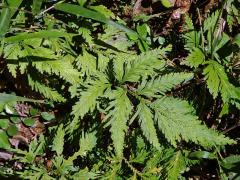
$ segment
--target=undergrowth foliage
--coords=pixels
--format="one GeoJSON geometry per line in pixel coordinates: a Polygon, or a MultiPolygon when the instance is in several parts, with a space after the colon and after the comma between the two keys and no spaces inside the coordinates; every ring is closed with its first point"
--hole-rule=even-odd
{"type": "MultiPolygon", "coordinates": [[[[200,28],[195,27],[189,15],[185,15],[183,32],[180,37],[185,43],[184,47],[188,54],[178,65],[169,59],[173,50],[170,42],[156,43],[155,40],[162,37],[154,37],[151,31],[151,26],[141,22],[135,22],[132,29],[128,28],[125,22],[98,1],[43,1],[35,0],[27,3],[23,0],[4,0],[2,4],[0,20],[1,55],[1,75],[7,88],[1,87],[0,100],[1,107],[0,132],[0,157],[7,160],[6,164],[1,166],[1,176],[16,176],[26,179],[172,179],[184,178],[184,173],[190,170],[192,166],[200,166],[203,159],[211,159],[218,163],[217,171],[219,177],[227,178],[227,172],[237,172],[229,167],[236,162],[231,162],[231,156],[224,158],[220,153],[228,147],[237,144],[237,140],[228,136],[219,129],[208,127],[201,110],[205,107],[205,103],[196,103],[192,94],[192,89],[200,80],[200,86],[207,89],[204,93],[204,102],[208,97],[221,102],[221,108],[218,112],[217,119],[232,114],[236,109],[240,110],[240,89],[236,74],[235,58],[239,53],[239,34],[233,37],[223,30],[226,23],[233,32],[235,19],[229,14],[236,14],[236,2],[232,1],[222,5],[221,9],[215,11],[204,20],[200,19],[200,28]],[[45,128],[39,133],[31,132],[38,130],[39,124],[45,128]],[[223,13],[228,13],[227,19],[223,13]]],[[[168,7],[169,1],[161,1],[164,7],[168,7]]]]}

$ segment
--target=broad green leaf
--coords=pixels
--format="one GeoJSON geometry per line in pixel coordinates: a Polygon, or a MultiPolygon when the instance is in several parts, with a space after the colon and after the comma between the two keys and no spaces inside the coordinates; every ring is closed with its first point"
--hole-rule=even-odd
{"type": "Polygon", "coordinates": [[[51,113],[46,112],[42,112],[41,115],[41,116],[44,120],[49,121],[53,120],[55,117],[55,115],[51,113]]]}
{"type": "Polygon", "coordinates": [[[109,84],[106,78],[105,78],[103,74],[97,81],[91,82],[86,85],[86,91],[82,91],[80,94],[81,96],[79,100],[72,108],[72,115],[74,115],[74,119],[73,120],[69,125],[68,130],[72,131],[76,130],[79,126],[79,120],[85,116],[88,112],[92,112],[91,113],[94,111],[97,104],[97,99],[105,93],[103,92],[111,86],[111,84],[109,84]]]}
{"type": "Polygon", "coordinates": [[[175,2],[176,1],[168,0],[160,0],[163,6],[164,6],[168,8],[172,7],[173,6],[175,5],[171,2],[175,2]]]}
{"type": "Polygon", "coordinates": [[[191,152],[188,156],[189,158],[198,159],[216,159],[217,158],[214,154],[207,151],[194,151],[196,152],[191,152]]]}
{"type": "Polygon", "coordinates": [[[9,136],[13,136],[17,134],[18,132],[18,127],[17,129],[16,125],[12,124],[14,125],[10,125],[7,129],[7,133],[9,136]]]}
{"type": "Polygon", "coordinates": [[[43,101],[41,100],[36,100],[23,97],[17,96],[10,94],[0,93],[0,104],[6,104],[8,103],[21,101],[24,102],[24,101],[29,102],[34,102],[43,103],[43,101]]]}
{"type": "Polygon", "coordinates": [[[10,144],[8,139],[9,139],[6,133],[6,132],[0,130],[0,148],[7,149],[8,149],[10,148],[10,144]]]}
{"type": "Polygon", "coordinates": [[[141,24],[143,25],[138,25],[137,27],[137,31],[141,37],[146,37],[147,36],[149,27],[145,24],[141,24]]]}
{"type": "Polygon", "coordinates": [[[37,109],[33,108],[31,108],[30,111],[29,111],[31,116],[36,116],[39,112],[37,109]]]}
{"type": "Polygon", "coordinates": [[[45,58],[49,58],[51,60],[36,61],[31,64],[35,67],[36,67],[37,70],[43,74],[46,73],[50,74],[48,75],[54,74],[64,79],[68,82],[72,84],[76,84],[79,83],[80,79],[80,77],[79,79],[80,74],[77,70],[72,64],[70,60],[66,57],[61,58],[61,60],[52,60],[58,57],[55,54],[55,52],[48,49],[46,48],[40,47],[35,49],[35,50],[40,52],[36,53],[32,53],[33,56],[41,57],[45,58]]]}
{"type": "Polygon", "coordinates": [[[84,17],[85,18],[89,18],[103,23],[111,25],[126,32],[137,37],[138,37],[138,34],[134,31],[121,24],[115,22],[107,18],[102,14],[98,12],[90,10],[81,6],[69,4],[67,3],[60,3],[56,5],[55,4],[55,9],[68,13],[84,17]]]}
{"type": "Polygon", "coordinates": [[[19,116],[11,116],[10,119],[13,123],[17,123],[21,122],[21,120],[19,116]]]}
{"type": "Polygon", "coordinates": [[[12,114],[11,115],[15,114],[16,111],[15,110],[13,106],[6,104],[4,110],[5,108],[5,112],[8,114],[12,114]]]}
{"type": "Polygon", "coordinates": [[[5,42],[17,42],[22,41],[27,39],[38,38],[56,38],[69,36],[73,36],[76,34],[72,34],[64,32],[53,30],[41,30],[41,31],[30,33],[20,33],[14,36],[12,36],[5,38],[5,42]]]}
{"type": "Polygon", "coordinates": [[[7,128],[9,124],[9,120],[7,119],[0,119],[0,128],[5,129],[7,128]]]}
{"type": "Polygon", "coordinates": [[[33,126],[35,124],[35,120],[31,118],[25,118],[23,121],[23,123],[27,126],[33,126]]]}
{"type": "Polygon", "coordinates": [[[223,159],[221,163],[220,163],[223,168],[224,166],[224,168],[235,172],[237,170],[239,173],[240,161],[240,156],[238,155],[233,155],[229,156],[223,159]]]}
{"type": "Polygon", "coordinates": [[[200,39],[201,35],[201,34],[196,31],[195,30],[192,20],[188,15],[185,15],[185,18],[184,29],[186,33],[182,36],[184,37],[186,41],[185,46],[184,44],[186,50],[192,51],[194,47],[199,47],[201,38],[200,39]]]}

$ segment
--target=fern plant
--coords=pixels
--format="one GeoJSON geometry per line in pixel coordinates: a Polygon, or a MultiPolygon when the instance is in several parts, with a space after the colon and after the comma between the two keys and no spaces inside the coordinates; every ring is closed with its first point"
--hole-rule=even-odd
{"type": "Polygon", "coordinates": [[[103,122],[106,123],[105,127],[110,127],[111,136],[116,155],[121,159],[123,155],[125,137],[130,125],[130,124],[137,120],[144,135],[152,145],[158,149],[161,149],[158,136],[159,130],[164,135],[170,144],[176,147],[181,140],[190,141],[205,147],[212,147],[216,145],[222,145],[234,143],[235,142],[209,129],[198,120],[191,105],[186,101],[166,96],[165,92],[169,91],[177,85],[192,79],[193,74],[184,72],[159,75],[156,70],[161,72],[166,68],[164,58],[168,48],[164,48],[147,52],[138,56],[134,55],[132,59],[116,59],[112,60],[114,71],[109,74],[107,70],[98,74],[83,83],[84,88],[80,93],[79,101],[73,107],[74,120],[70,125],[71,128],[75,128],[77,123],[86,115],[90,113],[95,114],[96,110],[104,114],[103,122]]]}
{"type": "MultiPolygon", "coordinates": [[[[169,55],[172,45],[149,49],[153,46],[149,40],[150,30],[147,24],[137,26],[137,32],[126,27],[126,23],[97,1],[68,1],[68,3],[51,1],[35,1],[30,5],[23,0],[14,0],[15,5],[9,0],[5,0],[0,19],[0,31],[2,60],[5,66],[0,73],[15,85],[10,91],[16,91],[18,95],[39,99],[43,99],[47,103],[39,107],[39,111],[47,111],[52,108],[57,117],[44,117],[55,120],[47,123],[48,129],[45,135],[38,137],[25,147],[12,149],[8,143],[6,147],[15,155],[11,162],[15,161],[19,163],[12,175],[18,174],[24,179],[126,179],[177,179],[191,166],[198,163],[212,152],[217,160],[217,153],[223,146],[237,143],[225,135],[207,127],[196,114],[191,102],[186,97],[177,95],[177,87],[190,83],[196,75],[188,70],[177,69],[169,66],[169,55]],[[14,84],[20,80],[21,88],[14,84]],[[28,17],[29,7],[32,11],[28,17]],[[136,42],[141,53],[137,50],[136,42]],[[23,87],[27,87],[25,92],[23,87]]],[[[216,97],[219,91],[226,106],[231,103],[239,107],[239,88],[230,83],[226,69],[231,56],[220,54],[221,49],[225,46],[240,44],[235,40],[231,41],[229,37],[220,31],[220,23],[221,12],[216,12],[204,22],[203,29],[199,32],[195,31],[191,20],[187,17],[186,24],[186,48],[190,53],[185,64],[193,68],[200,68],[205,77],[210,92],[216,97]]],[[[9,141],[1,129],[2,140],[9,141]]],[[[6,101],[6,96],[0,96],[1,101],[6,101]]],[[[42,112],[41,117],[37,117],[40,121],[46,113],[42,112]]],[[[30,100],[21,97],[19,101],[30,100]]],[[[14,97],[6,95],[10,100],[14,97]]],[[[6,175],[7,168],[2,173],[6,175]]]]}
{"type": "Polygon", "coordinates": [[[194,69],[202,71],[205,80],[209,91],[215,99],[220,93],[221,98],[224,103],[224,107],[221,115],[228,113],[227,107],[231,104],[233,104],[239,109],[240,92],[240,88],[230,81],[229,74],[229,66],[234,53],[236,53],[234,46],[240,46],[235,41],[231,41],[231,38],[223,31],[225,27],[225,20],[222,16],[222,11],[216,11],[203,22],[203,26],[200,31],[196,31],[191,20],[188,16],[186,17],[185,28],[186,32],[184,36],[186,41],[185,48],[190,52],[183,64],[189,66],[194,69]]]}
{"type": "Polygon", "coordinates": [[[88,171],[87,167],[83,169],[74,165],[73,161],[78,157],[85,157],[89,151],[91,151],[96,145],[96,139],[95,132],[85,134],[83,133],[81,138],[79,142],[79,148],[73,155],[66,157],[63,155],[63,151],[65,139],[65,131],[62,124],[56,129],[56,133],[53,137],[53,141],[49,144],[49,139],[44,138],[44,136],[40,136],[39,140],[36,139],[30,143],[28,151],[23,151],[19,149],[13,151],[17,154],[15,159],[22,163],[26,166],[30,166],[30,169],[26,169],[25,171],[19,173],[22,178],[27,179],[57,179],[79,179],[80,177],[88,179],[94,179],[98,176],[96,173],[88,171]],[[45,160],[44,156],[43,156],[47,149],[53,151],[54,155],[51,159],[45,160]],[[43,165],[47,162],[47,166],[43,165]]]}

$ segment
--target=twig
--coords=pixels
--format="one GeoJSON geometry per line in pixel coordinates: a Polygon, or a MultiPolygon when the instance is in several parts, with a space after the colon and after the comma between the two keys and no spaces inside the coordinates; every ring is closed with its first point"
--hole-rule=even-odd
{"type": "Polygon", "coordinates": [[[55,8],[56,5],[59,4],[63,3],[65,0],[61,0],[63,1],[60,1],[48,8],[44,10],[37,15],[37,17],[40,16],[44,15],[45,13],[55,8]]]}
{"type": "Polygon", "coordinates": [[[223,134],[229,133],[228,132],[233,130],[234,129],[238,127],[240,127],[240,122],[235,125],[223,131],[223,134]]]}

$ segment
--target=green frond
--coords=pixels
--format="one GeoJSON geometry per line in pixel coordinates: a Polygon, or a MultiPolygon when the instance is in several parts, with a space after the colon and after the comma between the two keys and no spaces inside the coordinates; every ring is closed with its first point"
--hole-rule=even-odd
{"type": "Polygon", "coordinates": [[[210,60],[206,63],[207,65],[205,69],[204,68],[204,73],[208,88],[210,92],[213,96],[215,98],[217,97],[218,93],[222,93],[221,94],[223,101],[227,103],[228,102],[232,99],[239,99],[238,91],[236,87],[229,82],[228,78],[223,66],[218,63],[218,62],[210,60]]]}
{"type": "Polygon", "coordinates": [[[33,90],[42,94],[45,98],[55,101],[60,102],[64,102],[65,100],[65,98],[61,96],[58,92],[52,89],[37,81],[35,81],[30,77],[32,76],[28,75],[28,83],[29,85],[32,89],[33,90]]]}
{"type": "Polygon", "coordinates": [[[140,55],[133,61],[128,64],[126,70],[125,74],[122,81],[125,82],[127,81],[132,82],[137,82],[140,78],[141,77],[146,77],[149,75],[153,74],[155,69],[161,69],[165,66],[165,62],[163,59],[164,56],[167,50],[168,52],[169,48],[170,47],[167,48],[151,50],[153,51],[147,51],[147,52],[140,55]]]}
{"type": "Polygon", "coordinates": [[[216,11],[210,15],[204,22],[203,24],[203,28],[204,32],[209,31],[213,31],[214,29],[214,27],[219,19],[218,20],[220,13],[219,11],[216,11]]]}
{"type": "MultiPolygon", "coordinates": [[[[233,104],[240,110],[240,102],[234,101],[230,102],[233,104]]],[[[239,96],[240,96],[240,95],[239,94],[239,96]]],[[[239,99],[240,99],[240,98],[239,97],[239,99]]]]}
{"type": "Polygon", "coordinates": [[[16,64],[7,64],[8,71],[9,71],[14,78],[18,77],[17,76],[17,71],[18,65],[16,64]]]}
{"type": "Polygon", "coordinates": [[[95,81],[94,81],[86,86],[86,90],[81,92],[80,94],[80,98],[77,103],[73,106],[71,115],[74,115],[74,118],[70,125],[70,127],[72,130],[76,129],[79,119],[79,118],[83,118],[88,112],[93,112],[95,108],[97,103],[97,98],[98,100],[99,96],[102,96],[104,92],[107,88],[111,86],[103,76],[102,78],[95,81]]]}
{"type": "Polygon", "coordinates": [[[177,180],[181,173],[183,173],[186,168],[186,165],[184,157],[181,152],[182,151],[176,151],[178,152],[174,152],[174,153],[167,161],[167,162],[164,167],[162,174],[164,178],[162,179],[177,180]]]}
{"type": "Polygon", "coordinates": [[[164,75],[152,81],[146,83],[146,85],[141,85],[138,91],[138,93],[146,96],[153,96],[157,93],[159,93],[163,94],[170,90],[176,86],[184,82],[186,82],[192,79],[193,78],[193,74],[191,73],[187,73],[181,72],[183,73],[172,73],[164,75]]]}
{"type": "Polygon", "coordinates": [[[79,32],[85,40],[90,46],[93,46],[94,45],[93,41],[93,37],[91,35],[91,31],[88,29],[84,27],[80,27],[78,31],[79,31],[79,32]]]}
{"type": "Polygon", "coordinates": [[[65,80],[70,83],[73,84],[79,83],[80,80],[79,75],[80,77],[80,73],[75,69],[74,68],[70,61],[70,59],[68,56],[64,57],[63,56],[62,60],[56,60],[40,61],[36,61],[31,64],[40,72],[43,73],[45,72],[51,75],[52,74],[53,74],[57,75],[65,80]]]}
{"type": "Polygon", "coordinates": [[[82,74],[85,75],[89,76],[90,75],[94,75],[96,73],[97,69],[97,61],[96,57],[95,57],[87,51],[84,48],[82,54],[77,57],[75,61],[76,65],[77,66],[80,71],[81,69],[82,74]]]}
{"type": "Polygon", "coordinates": [[[108,64],[110,60],[107,56],[102,53],[100,52],[102,51],[98,52],[98,57],[97,66],[99,71],[104,72],[107,68],[108,64]]]}
{"type": "Polygon", "coordinates": [[[73,180],[77,180],[81,179],[88,180],[97,179],[98,177],[98,175],[96,173],[92,172],[89,171],[88,168],[85,168],[85,169],[78,171],[71,176],[71,177],[73,180]]]}
{"type": "Polygon", "coordinates": [[[196,68],[201,64],[204,62],[205,58],[205,56],[201,49],[197,48],[193,48],[193,49],[186,59],[186,63],[185,61],[184,64],[189,66],[192,67],[196,68]]]}
{"type": "MultiPolygon", "coordinates": [[[[159,166],[159,163],[162,158],[164,152],[165,154],[165,150],[160,151],[158,150],[159,151],[154,151],[154,153],[151,153],[151,157],[147,160],[147,163],[145,160],[146,165],[144,169],[144,170],[146,173],[157,174],[155,175],[159,174],[159,173],[162,169],[163,168],[159,166]]],[[[146,160],[146,158],[143,159],[146,160]]],[[[148,152],[149,154],[149,151],[148,152]]]]}
{"type": "Polygon", "coordinates": [[[116,155],[121,158],[123,154],[124,144],[125,134],[128,128],[127,123],[127,122],[132,111],[133,106],[132,106],[131,102],[127,96],[126,91],[121,88],[117,88],[119,89],[113,91],[111,99],[113,99],[113,101],[111,101],[109,107],[113,108],[107,115],[107,117],[111,120],[107,123],[112,127],[110,127],[111,137],[113,141],[113,145],[115,149],[116,155]]]}
{"type": "Polygon", "coordinates": [[[8,62],[7,67],[9,71],[15,79],[17,75],[17,71],[20,65],[21,68],[21,74],[24,70],[25,71],[24,65],[28,64],[25,62],[19,62],[19,59],[25,57],[27,54],[26,50],[22,50],[21,46],[17,43],[13,44],[11,44],[6,46],[4,49],[4,58],[6,58],[7,64],[8,62]]]}
{"type": "Polygon", "coordinates": [[[67,161],[70,162],[72,162],[74,160],[79,156],[86,156],[87,152],[91,151],[96,145],[97,143],[96,133],[95,131],[93,132],[84,134],[83,132],[82,135],[82,136],[79,142],[80,149],[71,156],[69,157],[67,161]]]}
{"type": "Polygon", "coordinates": [[[221,89],[219,88],[221,88],[220,83],[221,85],[221,79],[227,79],[227,77],[225,73],[221,73],[219,74],[219,72],[224,71],[224,69],[221,65],[214,61],[210,61],[206,63],[209,65],[204,69],[205,80],[206,78],[208,88],[210,92],[213,96],[215,98],[216,98],[218,94],[221,89]],[[219,75],[223,75],[223,77],[219,76],[219,75]],[[218,69],[219,68],[221,69],[218,69]]]}
{"type": "Polygon", "coordinates": [[[186,142],[190,141],[205,147],[211,147],[215,145],[221,145],[232,144],[235,142],[221,134],[218,134],[215,130],[209,129],[204,125],[202,125],[198,118],[194,113],[193,107],[189,105],[187,101],[180,100],[173,98],[169,97],[165,97],[154,102],[153,107],[155,114],[155,118],[157,122],[160,129],[171,144],[176,147],[178,141],[185,140],[186,142]]]}
{"type": "MultiPolygon", "coordinates": [[[[37,62],[39,59],[37,58],[44,58],[48,60],[56,60],[58,57],[53,50],[48,48],[42,47],[38,47],[38,44],[28,44],[33,46],[36,48],[31,48],[27,46],[25,46],[26,51],[27,51],[29,56],[33,56],[32,58],[36,58],[37,62]]],[[[32,43],[32,41],[31,41],[27,43],[32,43]]],[[[33,59],[34,62],[35,59],[33,59]]]]}
{"type": "Polygon", "coordinates": [[[194,47],[198,47],[200,43],[200,33],[198,33],[198,32],[193,29],[195,29],[192,22],[191,18],[187,15],[184,17],[186,17],[184,26],[184,30],[187,32],[182,36],[184,37],[186,42],[185,45],[185,49],[189,50],[190,52],[194,47]]]}
{"type": "Polygon", "coordinates": [[[232,32],[233,28],[233,27],[237,22],[239,25],[240,21],[240,16],[239,16],[240,14],[239,9],[236,3],[234,3],[234,0],[228,0],[226,3],[226,4],[225,8],[226,6],[227,16],[227,21],[229,28],[230,32],[232,32]]]}
{"type": "Polygon", "coordinates": [[[97,138],[96,137],[96,132],[92,132],[90,133],[82,134],[82,136],[80,140],[80,151],[81,153],[79,154],[83,155],[86,155],[87,152],[92,150],[96,145],[97,138]]]}
{"type": "Polygon", "coordinates": [[[139,115],[138,113],[141,129],[143,133],[143,134],[152,145],[158,149],[160,149],[160,144],[159,144],[157,135],[156,130],[154,126],[154,118],[150,108],[145,104],[144,103],[140,103],[137,108],[139,112],[139,115]]]}
{"type": "Polygon", "coordinates": [[[189,16],[189,14],[188,16],[186,13],[185,18],[184,30],[188,32],[193,31],[194,31],[195,28],[194,27],[192,20],[189,16]]]}
{"type": "Polygon", "coordinates": [[[136,54],[122,53],[117,53],[115,57],[114,58],[114,64],[113,62],[115,76],[118,81],[122,81],[122,79],[124,75],[124,66],[127,62],[127,64],[131,62],[132,61],[134,60],[131,60],[137,57],[137,55],[136,54]]]}
{"type": "Polygon", "coordinates": [[[65,130],[63,128],[63,124],[61,124],[57,129],[56,135],[55,136],[53,140],[52,150],[56,152],[59,157],[61,155],[63,151],[64,143],[65,130]]]}

